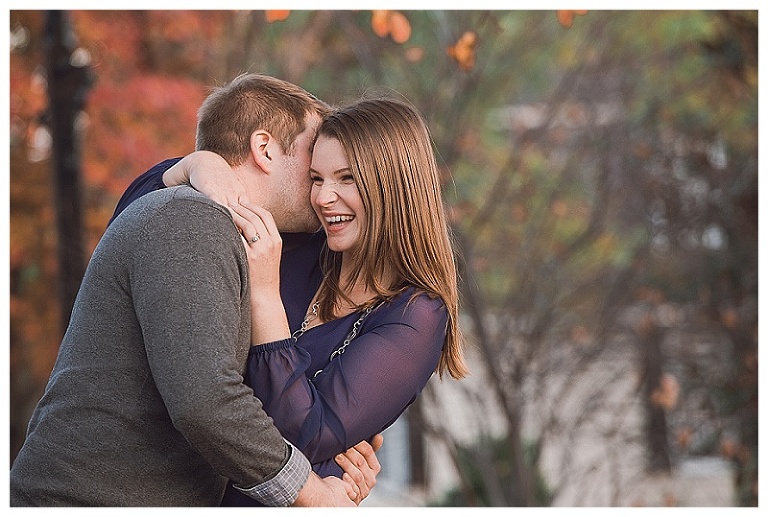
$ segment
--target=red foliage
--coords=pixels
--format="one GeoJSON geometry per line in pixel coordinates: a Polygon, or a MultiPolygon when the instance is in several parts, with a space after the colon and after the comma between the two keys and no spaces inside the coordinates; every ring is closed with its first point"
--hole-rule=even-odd
{"type": "Polygon", "coordinates": [[[192,80],[154,75],[135,75],[122,82],[102,81],[90,92],[87,110],[90,120],[86,131],[95,136],[84,150],[84,177],[88,183],[104,189],[115,196],[120,195],[127,185],[140,171],[165,158],[193,151],[196,111],[207,93],[204,86],[192,80]]]}
{"type": "MultiPolygon", "coordinates": [[[[193,149],[196,113],[211,83],[196,76],[195,59],[202,60],[206,55],[186,52],[183,59],[189,73],[165,70],[154,61],[158,53],[170,49],[211,47],[210,39],[217,37],[226,25],[215,20],[216,13],[116,11],[73,11],[71,19],[78,46],[87,52],[95,81],[88,93],[79,130],[82,144],[83,203],[86,256],[92,251],[114,209],[118,197],[139,173],[162,159],[183,154],[193,149]]],[[[56,227],[49,156],[50,144],[39,140],[48,102],[43,55],[43,11],[12,11],[11,28],[19,37],[11,48],[9,68],[10,104],[10,306],[11,403],[14,408],[27,408],[45,383],[55,359],[62,332],[56,293],[58,271],[56,227]]]]}

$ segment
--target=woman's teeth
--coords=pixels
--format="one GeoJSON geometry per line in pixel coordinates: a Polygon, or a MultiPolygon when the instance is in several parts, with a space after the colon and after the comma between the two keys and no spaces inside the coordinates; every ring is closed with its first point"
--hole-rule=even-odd
{"type": "Polygon", "coordinates": [[[326,217],[325,219],[328,224],[332,224],[342,222],[350,221],[355,218],[353,217],[355,216],[343,215],[339,215],[331,217],[326,217]]]}

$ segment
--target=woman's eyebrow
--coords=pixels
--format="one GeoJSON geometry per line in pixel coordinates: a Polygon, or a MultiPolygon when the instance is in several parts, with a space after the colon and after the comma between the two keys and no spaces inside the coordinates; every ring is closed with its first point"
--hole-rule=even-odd
{"type": "MultiPolygon", "coordinates": [[[[331,174],[336,175],[340,173],[347,172],[351,172],[351,168],[349,167],[343,167],[332,172],[331,174]]],[[[309,171],[310,173],[314,172],[315,173],[320,174],[320,172],[310,166],[309,171]]]]}

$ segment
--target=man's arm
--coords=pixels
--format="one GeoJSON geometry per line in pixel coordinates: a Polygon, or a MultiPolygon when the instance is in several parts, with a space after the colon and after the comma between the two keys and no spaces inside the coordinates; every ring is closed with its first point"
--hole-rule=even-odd
{"type": "MultiPolygon", "coordinates": [[[[181,198],[185,193],[173,189],[165,203],[142,221],[143,232],[127,251],[132,255],[131,287],[137,314],[143,330],[146,353],[153,377],[175,427],[218,473],[243,486],[253,486],[277,477],[293,458],[303,458],[297,450],[285,464],[288,447],[240,375],[249,345],[247,266],[239,235],[226,211],[197,194],[195,199],[181,198]]],[[[308,468],[294,475],[292,483],[282,484],[288,491],[283,504],[293,503],[309,474],[308,468]]],[[[187,198],[192,191],[185,188],[187,198]]]]}
{"type": "Polygon", "coordinates": [[[354,506],[357,504],[351,500],[347,493],[348,485],[340,479],[332,476],[321,478],[316,473],[311,473],[306,483],[300,492],[293,505],[299,507],[319,507],[342,506],[354,506]]]}

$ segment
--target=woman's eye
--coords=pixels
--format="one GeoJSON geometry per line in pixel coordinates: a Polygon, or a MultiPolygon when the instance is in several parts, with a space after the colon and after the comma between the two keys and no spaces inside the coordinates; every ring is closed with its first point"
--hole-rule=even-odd
{"type": "Polygon", "coordinates": [[[349,175],[345,175],[340,178],[340,182],[346,184],[356,183],[355,182],[354,178],[351,174],[349,175]]]}
{"type": "Polygon", "coordinates": [[[321,185],[323,181],[319,176],[311,176],[311,178],[310,178],[314,185],[321,185]]]}

